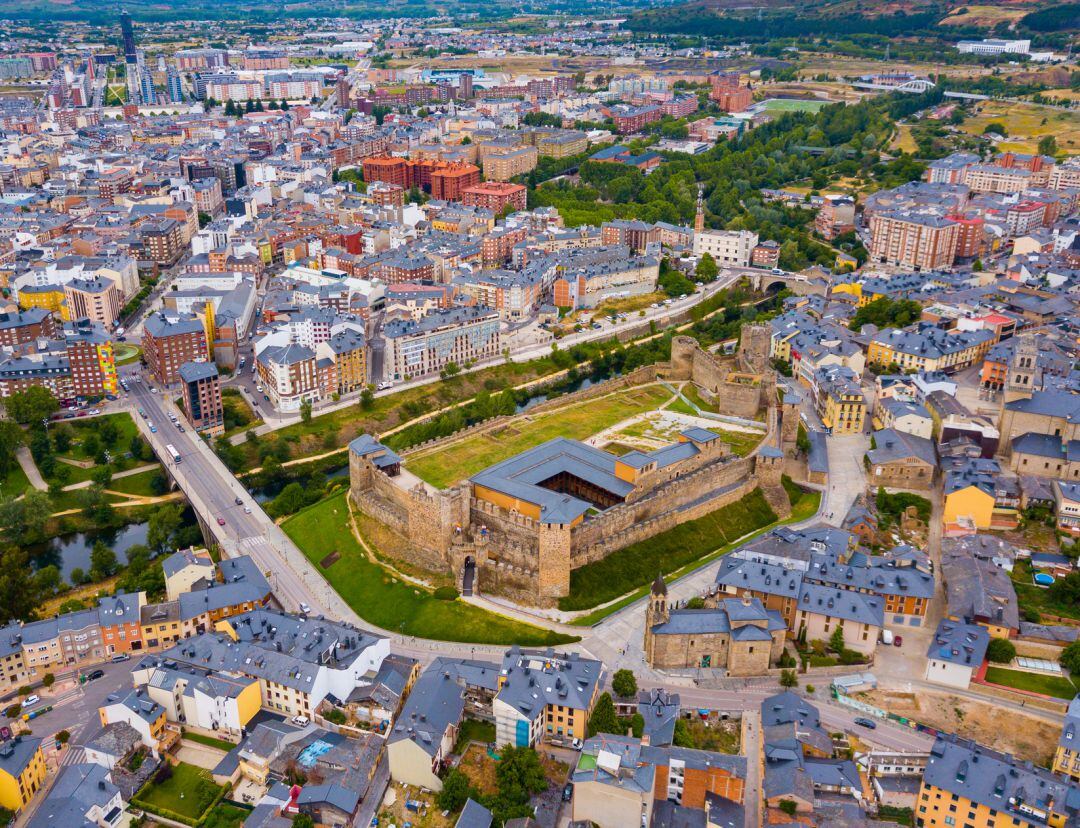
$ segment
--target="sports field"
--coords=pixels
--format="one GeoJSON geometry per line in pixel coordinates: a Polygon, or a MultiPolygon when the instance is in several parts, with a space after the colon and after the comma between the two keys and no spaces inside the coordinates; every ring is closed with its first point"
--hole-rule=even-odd
{"type": "Polygon", "coordinates": [[[443,489],[494,464],[557,437],[582,440],[633,416],[657,409],[672,398],[671,393],[658,383],[623,390],[607,396],[574,403],[536,416],[524,415],[499,428],[468,436],[426,452],[422,451],[405,459],[405,468],[432,485],[443,489]]]}
{"type": "Polygon", "coordinates": [[[825,106],[829,105],[829,101],[803,99],[773,98],[762,101],[759,105],[767,111],[784,112],[792,112],[797,111],[815,113],[825,106]]]}

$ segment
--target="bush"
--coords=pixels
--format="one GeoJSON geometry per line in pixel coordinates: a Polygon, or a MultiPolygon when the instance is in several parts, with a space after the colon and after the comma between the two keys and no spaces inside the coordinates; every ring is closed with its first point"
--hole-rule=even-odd
{"type": "Polygon", "coordinates": [[[59,730],[55,735],[55,739],[62,744],[66,744],[70,741],[71,735],[68,730],[59,730]]]}
{"type": "Polygon", "coordinates": [[[21,713],[21,704],[12,704],[5,710],[5,714],[9,719],[13,719],[18,718],[21,713]]]}
{"type": "Polygon", "coordinates": [[[42,683],[45,688],[50,688],[55,683],[56,679],[55,675],[51,673],[46,673],[42,680],[42,683]]]}
{"type": "Polygon", "coordinates": [[[797,809],[797,804],[795,801],[787,799],[782,799],[779,803],[779,807],[781,811],[790,816],[794,816],[797,809]]]}
{"type": "Polygon", "coordinates": [[[172,777],[173,773],[172,765],[168,762],[164,762],[161,767],[156,773],[154,778],[155,784],[161,784],[167,781],[172,777]]]}
{"type": "Polygon", "coordinates": [[[332,708],[323,715],[326,720],[338,725],[344,725],[347,719],[346,715],[343,711],[336,708],[332,708]]]}
{"type": "Polygon", "coordinates": [[[433,591],[433,597],[438,600],[449,601],[455,601],[459,596],[458,590],[451,586],[442,586],[433,591]]]}
{"type": "Polygon", "coordinates": [[[793,688],[798,686],[798,680],[795,671],[790,669],[786,669],[781,671],[781,675],[779,681],[780,685],[785,688],[793,688]]]}
{"type": "Polygon", "coordinates": [[[1016,649],[1012,642],[1003,638],[992,638],[987,649],[987,657],[990,662],[1006,664],[1011,662],[1016,656],[1016,649]]]}

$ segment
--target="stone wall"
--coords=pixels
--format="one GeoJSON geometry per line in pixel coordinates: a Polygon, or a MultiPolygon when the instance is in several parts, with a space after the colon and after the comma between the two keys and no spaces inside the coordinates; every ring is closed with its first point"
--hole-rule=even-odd
{"type": "Polygon", "coordinates": [[[767,370],[759,373],[736,370],[736,361],[729,358],[721,358],[705,350],[692,337],[678,336],[673,338],[671,359],[667,371],[660,372],[672,380],[691,380],[702,389],[703,395],[708,401],[717,405],[720,414],[754,420],[760,409],[775,405],[775,380],[773,374],[767,370]]]}

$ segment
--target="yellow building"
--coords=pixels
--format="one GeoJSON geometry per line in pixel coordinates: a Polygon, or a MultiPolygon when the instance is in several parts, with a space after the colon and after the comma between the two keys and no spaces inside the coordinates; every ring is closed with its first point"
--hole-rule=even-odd
{"type": "Polygon", "coordinates": [[[1051,769],[1070,778],[1074,782],[1080,782],[1080,695],[1071,701],[1067,710],[1062,730],[1055,753],[1051,769]]]}
{"type": "Polygon", "coordinates": [[[813,373],[811,386],[816,404],[816,410],[825,428],[834,434],[861,434],[864,428],[866,412],[866,405],[861,388],[853,371],[843,366],[828,365],[813,373]]]}
{"type": "Polygon", "coordinates": [[[15,738],[0,745],[0,806],[14,812],[21,811],[43,784],[46,777],[46,767],[41,748],[42,738],[24,736],[15,738]]]}
{"type": "Polygon", "coordinates": [[[831,294],[846,294],[855,297],[858,301],[856,305],[860,307],[864,304],[862,301],[862,285],[855,281],[831,285],[831,294]]]}
{"type": "Polygon", "coordinates": [[[988,330],[946,332],[929,324],[918,329],[886,329],[875,335],[867,347],[867,363],[885,367],[894,364],[905,372],[958,370],[983,360],[994,341],[995,334],[988,330]]]}
{"type": "Polygon", "coordinates": [[[19,308],[23,310],[30,308],[40,307],[60,315],[61,319],[65,321],[70,321],[70,315],[65,300],[65,292],[62,286],[56,285],[48,285],[44,286],[28,286],[18,290],[18,300],[19,308]]]}
{"type": "Polygon", "coordinates": [[[970,522],[977,529],[989,529],[994,509],[995,498],[977,485],[967,485],[950,492],[946,480],[943,519],[946,526],[970,522]]]}
{"type": "Polygon", "coordinates": [[[1076,804],[1080,796],[1080,788],[1074,783],[1053,775],[1049,770],[1019,761],[1013,757],[954,735],[938,737],[930,753],[915,808],[915,824],[921,828],[1033,828],[1047,826],[1058,828],[1075,824],[1080,812],[1076,804]]]}

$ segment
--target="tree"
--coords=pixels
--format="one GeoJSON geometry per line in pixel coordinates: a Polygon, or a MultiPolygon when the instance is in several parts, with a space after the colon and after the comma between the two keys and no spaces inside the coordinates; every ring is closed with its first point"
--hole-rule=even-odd
{"type": "Polygon", "coordinates": [[[673,738],[673,744],[679,747],[696,748],[697,744],[690,730],[686,720],[682,718],[677,718],[675,724],[673,738]]]}
{"type": "Polygon", "coordinates": [[[102,465],[94,468],[91,474],[91,479],[104,487],[108,487],[112,480],[112,468],[108,465],[102,465]]]}
{"type": "Polygon", "coordinates": [[[82,491],[81,498],[84,512],[88,518],[99,525],[103,526],[111,524],[115,515],[115,511],[109,502],[102,486],[98,483],[94,483],[88,488],[82,491]]]}
{"type": "Polygon", "coordinates": [[[50,433],[55,451],[59,453],[65,453],[70,449],[73,439],[73,431],[71,427],[65,424],[61,424],[52,428],[50,433]]]}
{"type": "Polygon", "coordinates": [[[711,283],[718,277],[718,267],[711,253],[705,252],[695,268],[695,274],[698,280],[705,283],[711,283]]]}
{"type": "Polygon", "coordinates": [[[60,571],[57,566],[50,564],[39,569],[35,574],[35,581],[37,587],[43,595],[55,595],[62,587],[63,583],[60,571]]]}
{"type": "Polygon", "coordinates": [[[374,392],[369,388],[364,388],[360,395],[360,400],[359,400],[361,409],[366,411],[371,409],[374,404],[374,392]]]}
{"type": "Polygon", "coordinates": [[[459,374],[461,370],[460,366],[455,362],[451,361],[446,364],[440,373],[443,378],[446,379],[451,378],[459,374]]]}
{"type": "Polygon", "coordinates": [[[794,688],[798,686],[798,680],[795,671],[792,669],[786,669],[781,671],[779,682],[782,687],[787,688],[794,688]]]}
{"type": "Polygon", "coordinates": [[[637,692],[637,682],[634,673],[628,669],[621,669],[615,672],[612,681],[612,688],[616,695],[622,698],[629,698],[635,696],[637,692]]]}
{"type": "Polygon", "coordinates": [[[283,97],[280,103],[280,109],[284,111],[288,111],[290,107],[288,101],[283,97]]]}
{"type": "Polygon", "coordinates": [[[182,515],[180,507],[172,504],[166,504],[159,507],[152,512],[148,520],[147,535],[147,545],[153,550],[160,554],[172,548],[172,539],[182,525],[182,515]]]}
{"type": "Polygon", "coordinates": [[[600,696],[588,721],[587,728],[587,733],[590,738],[598,733],[608,733],[615,734],[619,733],[619,724],[611,694],[605,692],[600,696]]]}
{"type": "Polygon", "coordinates": [[[119,430],[116,424],[111,418],[105,417],[98,419],[96,426],[97,434],[103,444],[107,446],[113,446],[120,435],[119,430]]]}
{"type": "Polygon", "coordinates": [[[71,580],[74,585],[82,585],[89,582],[89,577],[85,571],[80,567],[74,567],[71,572],[71,580]]]}
{"type": "Polygon", "coordinates": [[[779,803],[779,809],[789,816],[795,816],[797,809],[797,804],[794,800],[786,799],[782,799],[779,803]]]}
{"type": "Polygon", "coordinates": [[[92,548],[90,560],[91,567],[90,572],[92,580],[98,581],[112,576],[118,568],[118,562],[115,552],[102,541],[97,541],[92,548]]]}
{"type": "Polygon", "coordinates": [[[972,270],[975,272],[980,272],[985,268],[981,259],[976,259],[972,264],[972,270]]]}
{"type": "Polygon", "coordinates": [[[1008,131],[1004,124],[1000,122],[991,122],[986,125],[983,130],[984,135],[993,133],[1004,137],[1008,137],[1008,131]]]}
{"type": "Polygon", "coordinates": [[[41,602],[41,595],[34,577],[27,553],[21,549],[10,549],[0,557],[0,624],[6,624],[12,620],[31,620],[34,616],[34,612],[41,602]]]}
{"type": "Polygon", "coordinates": [[[829,643],[829,648],[836,653],[840,653],[844,651],[845,647],[843,627],[837,626],[830,636],[829,643]]]}
{"type": "Polygon", "coordinates": [[[456,812],[463,808],[467,800],[473,796],[474,789],[468,777],[459,768],[453,768],[444,779],[442,789],[436,796],[436,804],[440,809],[452,812],[456,812]]]}
{"type": "Polygon", "coordinates": [[[312,416],[312,403],[308,400],[304,400],[301,404],[300,409],[301,419],[303,423],[310,423],[312,416]]]}
{"type": "Polygon", "coordinates": [[[1016,649],[1012,642],[1007,639],[1001,638],[992,638],[989,643],[986,654],[989,661],[996,663],[1008,664],[1016,657],[1016,649]]]}
{"type": "Polygon", "coordinates": [[[705,609],[705,599],[701,596],[694,596],[686,601],[685,608],[688,609],[705,609]]]}
{"type": "Polygon", "coordinates": [[[27,424],[36,427],[46,420],[59,409],[59,404],[52,392],[41,386],[35,386],[24,391],[14,393],[5,399],[4,406],[10,418],[23,425],[27,424]]]}
{"type": "Polygon", "coordinates": [[[1038,150],[1039,154],[1044,155],[1055,156],[1059,150],[1055,136],[1051,135],[1044,135],[1039,139],[1038,146],[1038,150]]]}
{"type": "Polygon", "coordinates": [[[47,673],[43,676],[42,683],[44,687],[49,688],[55,683],[56,679],[55,675],[51,673],[47,673]]]}
{"type": "Polygon", "coordinates": [[[292,828],[314,828],[314,819],[310,815],[301,813],[292,818],[292,828]]]}
{"type": "Polygon", "coordinates": [[[15,423],[9,420],[0,420],[0,476],[5,476],[17,463],[16,450],[24,443],[25,435],[21,428],[15,423]]]}
{"type": "Polygon", "coordinates": [[[501,796],[511,800],[526,802],[531,795],[544,791],[549,786],[537,752],[531,747],[507,747],[502,748],[500,760],[496,767],[496,776],[501,796]]]}
{"type": "Polygon", "coordinates": [[[1080,640],[1076,640],[1065,647],[1058,659],[1060,664],[1073,675],[1080,675],[1080,640]]]}

